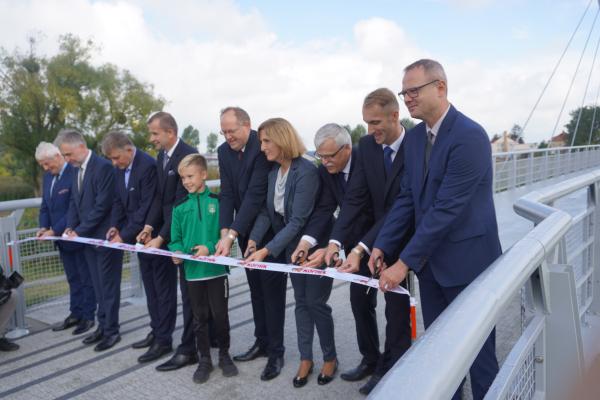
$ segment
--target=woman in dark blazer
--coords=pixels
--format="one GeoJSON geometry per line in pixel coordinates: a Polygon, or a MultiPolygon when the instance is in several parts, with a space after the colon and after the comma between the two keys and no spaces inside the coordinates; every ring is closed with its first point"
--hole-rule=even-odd
{"type": "MultiPolygon", "coordinates": [[[[268,160],[276,162],[268,177],[268,192],[265,206],[257,218],[250,234],[249,249],[261,242],[270,227],[276,235],[261,248],[252,254],[247,251],[247,261],[262,261],[268,256],[277,262],[291,263],[290,258],[299,241],[313,209],[320,189],[320,181],[316,166],[302,156],[306,149],[296,131],[289,122],[281,118],[273,118],[264,122],[258,129],[261,148],[268,160]]],[[[296,377],[292,380],[295,387],[304,386],[313,368],[312,344],[315,326],[317,330],[324,359],[324,363],[318,378],[318,383],[322,385],[328,383],[332,380],[337,369],[337,363],[331,307],[327,304],[332,288],[332,279],[308,275],[292,274],[291,278],[296,302],[295,312],[299,351],[301,356],[301,362],[296,377]]]]}

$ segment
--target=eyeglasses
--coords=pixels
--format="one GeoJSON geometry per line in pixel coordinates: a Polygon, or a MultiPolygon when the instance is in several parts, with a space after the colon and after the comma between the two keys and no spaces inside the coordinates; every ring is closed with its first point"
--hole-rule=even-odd
{"type": "Polygon", "coordinates": [[[221,130],[219,133],[224,136],[233,135],[240,129],[240,126],[236,127],[238,128],[227,130],[221,130]]]}
{"type": "Polygon", "coordinates": [[[439,82],[441,80],[437,79],[424,84],[423,85],[403,90],[397,94],[405,99],[406,99],[407,94],[409,98],[413,99],[418,97],[420,89],[421,89],[433,83],[439,82]]]}
{"type": "Polygon", "coordinates": [[[341,145],[338,150],[331,154],[320,154],[317,152],[315,153],[315,157],[320,160],[331,159],[335,157],[346,145],[341,145]]]}

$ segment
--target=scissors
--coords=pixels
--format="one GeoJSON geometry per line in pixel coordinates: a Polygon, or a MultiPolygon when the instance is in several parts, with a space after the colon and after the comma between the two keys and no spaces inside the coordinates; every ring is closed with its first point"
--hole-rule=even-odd
{"type": "MultiPolygon", "coordinates": [[[[375,259],[375,268],[371,278],[370,278],[369,282],[373,279],[378,279],[380,278],[380,274],[383,270],[383,261],[381,256],[380,256],[375,259]]],[[[366,292],[367,295],[370,291],[371,287],[369,285],[366,292]]]]}
{"type": "Polygon", "coordinates": [[[293,265],[300,266],[304,262],[305,252],[304,250],[300,250],[297,255],[296,259],[292,262],[293,265]]]}
{"type": "Polygon", "coordinates": [[[330,268],[336,268],[336,265],[339,260],[339,252],[337,251],[332,254],[332,256],[330,262],[328,266],[330,268]]]}

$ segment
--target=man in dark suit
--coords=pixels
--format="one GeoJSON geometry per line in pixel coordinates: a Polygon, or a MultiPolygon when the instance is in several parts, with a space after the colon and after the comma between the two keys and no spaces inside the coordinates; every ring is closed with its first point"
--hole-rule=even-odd
{"type": "MultiPolygon", "coordinates": [[[[221,185],[220,200],[220,217],[221,237],[215,255],[229,255],[231,247],[237,237],[242,256],[246,251],[248,237],[258,214],[265,203],[267,193],[268,177],[272,164],[266,160],[264,153],[260,151],[260,144],[257,133],[251,129],[251,122],[248,113],[239,107],[227,107],[221,111],[220,123],[221,133],[227,141],[218,147],[218,156],[221,185]]],[[[275,302],[271,300],[274,295],[273,285],[278,285],[281,280],[277,273],[245,269],[249,286],[255,327],[255,341],[248,351],[233,358],[237,361],[249,361],[261,356],[266,356],[268,344],[268,334],[266,312],[269,312],[269,305],[275,302]]]]}
{"type": "MultiPolygon", "coordinates": [[[[180,161],[188,154],[197,153],[197,150],[183,142],[177,135],[178,129],[176,121],[171,114],[162,111],[154,114],[148,119],[148,129],[150,133],[150,140],[159,152],[157,160],[157,175],[158,181],[156,193],[143,229],[135,239],[149,247],[166,249],[166,244],[170,241],[171,217],[174,204],[186,196],[187,192],[183,186],[177,170],[180,161]]],[[[183,319],[184,327],[181,342],[172,358],[155,368],[160,371],[176,370],[187,365],[192,365],[198,362],[195,340],[192,323],[192,315],[182,263],[179,267],[179,284],[182,297],[183,319]]],[[[169,299],[162,307],[164,312],[176,314],[176,297],[171,295],[176,277],[166,276],[160,280],[155,277],[154,281],[155,291],[169,299]]],[[[173,269],[178,267],[169,260],[173,269]]]]}
{"type": "MultiPolygon", "coordinates": [[[[102,151],[113,163],[116,168],[115,199],[111,217],[111,227],[107,233],[107,239],[114,243],[135,243],[136,237],[144,226],[148,212],[154,198],[157,183],[155,158],[136,148],[128,136],[124,132],[115,131],[107,134],[102,142],[102,151]]],[[[176,317],[176,280],[177,272],[169,258],[147,254],[139,253],[138,257],[150,318],[151,331],[149,340],[145,339],[132,345],[135,348],[151,347],[137,359],[141,363],[155,360],[172,351],[172,334],[174,330],[176,317]],[[157,291],[157,282],[172,282],[171,290],[161,292],[157,291]]]]}
{"type": "MultiPolygon", "coordinates": [[[[403,148],[404,130],[399,120],[399,105],[395,95],[388,89],[382,88],[374,91],[365,97],[362,108],[363,120],[367,123],[369,134],[359,141],[357,163],[337,221],[333,229],[326,257],[326,264],[330,262],[334,253],[339,251],[341,243],[346,242],[356,220],[364,211],[364,205],[370,203],[372,207],[372,217],[375,222],[359,241],[358,245],[351,249],[346,249],[346,260],[339,270],[346,272],[360,272],[360,263],[365,253],[369,253],[381,226],[399,191],[403,172],[403,148]]],[[[384,350],[370,379],[359,391],[368,395],[382,377],[411,345],[410,312],[410,302],[408,296],[401,296],[394,293],[385,294],[386,336],[384,350]]],[[[364,367],[360,366],[349,374],[357,373],[364,367]]],[[[404,243],[411,233],[407,232],[404,243]]],[[[366,290],[362,287],[355,290],[366,290]]]]}
{"type": "MultiPolygon", "coordinates": [[[[110,162],[88,149],[83,135],[75,130],[63,130],[58,135],[55,142],[66,161],[78,168],[77,173],[73,174],[72,190],[65,234],[70,237],[83,236],[102,240],[110,227],[110,214],[114,197],[114,170],[110,162]]],[[[98,328],[94,333],[84,339],[83,344],[99,343],[95,346],[94,351],[102,351],[110,348],[120,341],[119,324],[120,289],[122,266],[122,252],[102,247],[86,245],[83,250],[89,269],[98,307],[98,328]]]]}
{"type": "MultiPolygon", "coordinates": [[[[40,228],[36,237],[55,236],[60,236],[65,229],[70,201],[73,176],[76,169],[66,162],[57,147],[50,143],[42,142],[36,148],[35,158],[45,172],[43,179],[42,202],[39,217],[40,228]]],[[[88,267],[84,256],[83,245],[61,241],[56,241],[55,245],[58,249],[69,287],[70,301],[70,314],[60,325],[53,327],[53,331],[65,330],[73,326],[77,326],[72,333],[76,335],[86,332],[94,326],[96,302],[94,292],[88,267]]]]}
{"type": "MultiPolygon", "coordinates": [[[[319,170],[322,189],[316,206],[301,240],[292,256],[292,261],[310,253],[310,249],[316,247],[320,236],[330,237],[332,226],[332,218],[337,208],[342,206],[350,182],[358,162],[358,148],[353,149],[350,135],[345,128],[337,124],[327,124],[318,130],[315,136],[316,157],[322,161],[319,170]]],[[[358,381],[373,373],[380,357],[378,332],[376,314],[377,292],[373,290],[367,291],[362,285],[350,284],[350,301],[355,321],[358,346],[363,357],[359,366],[341,375],[342,379],[350,381],[358,381]]],[[[343,245],[345,249],[352,249],[373,225],[373,215],[370,198],[362,205],[362,212],[357,216],[343,245]]],[[[303,266],[317,268],[323,266],[326,247],[314,251],[303,266]]],[[[366,258],[361,258],[359,275],[370,276],[366,258]]]]}
{"type": "MultiPolygon", "coordinates": [[[[407,139],[405,164],[408,171],[402,185],[402,190],[390,212],[376,240],[369,265],[373,265],[374,258],[382,256],[393,259],[394,264],[382,273],[379,283],[383,291],[393,288],[405,278],[409,268],[415,271],[419,279],[424,324],[427,329],[460,292],[501,254],[492,190],[493,170],[489,138],[481,126],[456,110],[447,100],[447,78],[441,65],[437,61],[422,59],[406,67],[401,95],[412,117],[424,121],[412,129],[407,139]],[[400,238],[404,237],[410,220],[415,222],[416,232],[404,248],[398,246],[400,238]]],[[[499,371],[495,353],[495,330],[493,330],[482,348],[470,370],[474,399],[482,399],[499,371]]],[[[460,388],[453,398],[460,398],[460,388]]]]}

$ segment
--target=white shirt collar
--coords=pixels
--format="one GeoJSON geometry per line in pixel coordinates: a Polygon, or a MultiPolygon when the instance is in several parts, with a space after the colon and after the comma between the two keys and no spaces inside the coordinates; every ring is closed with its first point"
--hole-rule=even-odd
{"type": "Polygon", "coordinates": [[[83,163],[81,164],[80,169],[81,169],[85,171],[87,167],[87,165],[90,159],[91,159],[92,151],[88,149],[88,153],[83,163]]]}
{"type": "Polygon", "coordinates": [[[401,145],[405,134],[405,130],[403,126],[401,126],[402,131],[400,135],[396,141],[395,141],[390,145],[382,144],[384,150],[387,146],[391,147],[394,153],[397,153],[401,145]]]}
{"type": "Polygon", "coordinates": [[[64,162],[62,168],[61,166],[61,170],[60,170],[58,175],[56,176],[57,180],[58,178],[59,180],[62,175],[67,165],[67,162],[64,162]]]}
{"type": "Polygon", "coordinates": [[[130,164],[125,168],[126,172],[128,170],[130,171],[132,167],[132,165],[134,161],[137,149],[134,146],[133,153],[130,164]]]}
{"type": "Polygon", "coordinates": [[[427,131],[431,131],[433,133],[434,137],[437,137],[439,129],[440,129],[441,125],[447,114],[449,110],[451,105],[449,104],[443,115],[440,118],[433,126],[434,127],[430,127],[426,125],[426,129],[427,131]]]}
{"type": "Polygon", "coordinates": [[[179,143],[180,142],[180,138],[178,137],[173,147],[167,152],[166,153],[169,158],[169,160],[172,156],[175,149],[179,143]]]}
{"type": "Polygon", "coordinates": [[[345,175],[346,180],[347,180],[350,172],[351,163],[352,159],[352,155],[351,154],[345,166],[342,171],[345,175]]]}

